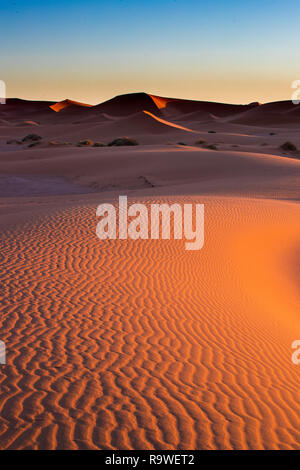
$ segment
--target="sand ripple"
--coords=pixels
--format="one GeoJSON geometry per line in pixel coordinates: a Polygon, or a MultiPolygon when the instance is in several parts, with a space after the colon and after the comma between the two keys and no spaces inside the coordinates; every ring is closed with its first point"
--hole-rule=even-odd
{"type": "Polygon", "coordinates": [[[300,253],[300,205],[290,203],[227,198],[221,200],[207,197],[197,201],[206,203],[206,246],[199,252],[185,252],[183,241],[99,241],[95,234],[95,205],[64,209],[33,224],[28,223],[1,234],[1,322],[0,337],[7,345],[7,366],[0,366],[0,448],[5,449],[251,449],[300,449],[299,417],[300,411],[299,382],[300,368],[291,363],[291,342],[300,335],[299,297],[292,253],[300,253]]]}

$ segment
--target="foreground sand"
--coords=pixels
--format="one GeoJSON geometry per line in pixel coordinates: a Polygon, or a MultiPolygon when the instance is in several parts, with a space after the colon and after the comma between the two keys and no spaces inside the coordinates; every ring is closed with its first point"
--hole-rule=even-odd
{"type": "MultiPolygon", "coordinates": [[[[7,364],[0,367],[0,449],[300,449],[300,395],[299,388],[300,366],[293,365],[291,343],[300,336],[299,258],[300,248],[300,161],[282,155],[273,147],[263,154],[257,130],[250,146],[251,134],[238,128],[236,134],[224,124],[219,151],[200,149],[194,145],[183,147],[158,143],[130,149],[65,149],[3,150],[0,165],[1,175],[23,175],[64,176],[69,181],[101,192],[91,194],[47,195],[43,179],[35,180],[35,194],[20,193],[0,200],[1,280],[2,293],[0,338],[7,345],[7,364]],[[129,194],[132,202],[197,202],[206,204],[205,248],[198,252],[185,252],[184,241],[99,241],[95,234],[97,205],[103,201],[115,201],[118,194],[129,194]],[[229,149],[237,139],[240,149],[229,149]]],[[[282,128],[275,139],[291,134],[296,139],[297,133],[282,128]]],[[[269,128],[261,132],[263,140],[270,132],[269,128]]]]}
{"type": "Polygon", "coordinates": [[[8,364],[1,372],[1,428],[0,440],[2,448],[98,448],[105,449],[172,448],[193,449],[299,448],[299,370],[291,361],[291,344],[300,330],[297,256],[299,252],[300,214],[299,204],[281,202],[202,197],[198,200],[206,204],[206,246],[201,252],[186,252],[181,241],[100,241],[94,236],[95,205],[66,209],[35,224],[30,223],[3,234],[2,253],[5,262],[2,277],[4,296],[1,334],[8,347],[8,364]]]}

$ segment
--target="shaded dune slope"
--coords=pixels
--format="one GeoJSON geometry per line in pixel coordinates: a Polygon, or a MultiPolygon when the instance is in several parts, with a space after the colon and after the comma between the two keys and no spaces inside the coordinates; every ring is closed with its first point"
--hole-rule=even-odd
{"type": "Polygon", "coordinates": [[[106,113],[112,116],[124,116],[134,114],[141,111],[146,110],[154,113],[158,113],[158,108],[148,94],[144,93],[131,93],[133,94],[120,95],[113,98],[105,102],[98,105],[94,106],[92,112],[95,113],[97,112],[106,113]]]}

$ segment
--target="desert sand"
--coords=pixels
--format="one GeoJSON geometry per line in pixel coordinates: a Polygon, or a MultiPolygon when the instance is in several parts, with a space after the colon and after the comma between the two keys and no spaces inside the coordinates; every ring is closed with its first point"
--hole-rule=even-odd
{"type": "Polygon", "coordinates": [[[116,97],[95,107],[69,100],[61,102],[35,102],[12,99],[0,107],[0,210],[1,270],[0,339],[6,343],[7,363],[0,366],[0,449],[300,449],[300,368],[291,361],[293,340],[300,339],[299,259],[300,253],[300,152],[283,150],[280,146],[288,140],[300,148],[300,108],[290,102],[238,105],[182,100],[138,93],[116,97]],[[116,203],[118,196],[126,194],[131,202],[205,203],[205,245],[201,251],[184,251],[184,240],[99,240],[96,236],[96,208],[102,201],[116,203]],[[127,147],[76,145],[81,140],[107,143],[123,135],[135,139],[139,145],[127,147]],[[22,139],[29,133],[43,137],[33,146],[22,139]]]}

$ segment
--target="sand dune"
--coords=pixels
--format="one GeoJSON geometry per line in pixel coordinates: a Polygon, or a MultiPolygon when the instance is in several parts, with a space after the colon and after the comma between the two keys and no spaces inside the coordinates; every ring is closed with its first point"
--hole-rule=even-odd
{"type": "Polygon", "coordinates": [[[254,103],[247,105],[235,105],[223,103],[210,102],[190,100],[164,98],[156,97],[156,101],[157,103],[159,98],[165,101],[165,105],[160,108],[164,115],[174,115],[191,113],[196,112],[209,113],[214,115],[218,117],[224,117],[248,110],[256,107],[258,103],[254,103]]]}
{"type": "Polygon", "coordinates": [[[296,124],[300,110],[288,101],[262,105],[254,104],[244,106],[171,99],[142,93],[119,96],[97,106],[87,107],[76,103],[32,102],[9,100],[7,106],[0,106],[0,206],[1,274],[0,339],[6,343],[8,364],[0,366],[0,449],[300,449],[299,413],[300,409],[299,377],[300,367],[291,363],[292,341],[299,339],[300,167],[299,152],[282,151],[281,144],[289,139],[300,148],[300,136],[296,124]],[[130,202],[159,203],[205,203],[205,245],[201,251],[184,251],[184,240],[99,240],[96,236],[96,207],[102,202],[116,203],[118,196],[127,194],[130,202]],[[76,141],[86,139],[106,142],[125,135],[135,138],[140,145],[129,147],[76,147],[76,141]],[[16,142],[31,132],[42,136],[41,144],[34,147],[16,142]]]}
{"type": "Polygon", "coordinates": [[[145,93],[131,93],[133,94],[120,95],[113,98],[105,102],[95,106],[92,111],[94,113],[99,112],[108,114],[112,116],[127,116],[133,114],[146,110],[152,112],[157,112],[158,108],[152,99],[151,96],[145,93]]]}
{"type": "Polygon", "coordinates": [[[169,127],[171,127],[189,132],[193,132],[192,130],[174,123],[161,118],[154,115],[148,111],[144,111],[144,113],[150,116],[156,121],[165,125],[169,127]]]}
{"type": "Polygon", "coordinates": [[[79,107],[79,108],[84,107],[92,107],[92,105],[87,104],[67,99],[62,101],[61,101],[54,104],[49,107],[56,112],[60,112],[63,110],[69,109],[72,108],[72,110],[73,110],[79,107]]]}
{"type": "Polygon", "coordinates": [[[269,197],[296,198],[300,193],[300,163],[297,159],[285,158],[274,155],[262,154],[238,151],[216,151],[204,149],[194,146],[187,147],[155,146],[142,148],[138,147],[116,148],[85,149],[69,147],[56,149],[42,148],[38,150],[14,151],[7,152],[0,163],[0,174],[11,175],[15,173],[22,175],[42,175],[63,176],[84,186],[101,188],[111,186],[121,188],[140,186],[139,178],[144,175],[160,191],[172,191],[170,187],[176,185],[182,185],[184,191],[207,194],[220,194],[225,189],[230,194],[260,195],[269,197]]]}
{"type": "Polygon", "coordinates": [[[146,111],[151,114],[168,120],[197,121],[201,122],[220,119],[237,124],[255,126],[278,126],[297,125],[296,117],[298,112],[291,101],[268,103],[261,105],[255,102],[247,105],[238,105],[161,97],[145,93],[133,93],[115,97],[103,103],[93,106],[68,99],[58,102],[30,101],[15,99],[8,99],[6,107],[0,107],[0,121],[14,122],[19,125],[21,116],[23,121],[33,121],[47,125],[52,124],[66,123],[81,124],[85,122],[104,122],[108,119],[125,118],[146,111]]]}
{"type": "Polygon", "coordinates": [[[30,101],[19,99],[8,98],[5,105],[0,107],[0,116],[5,117],[9,119],[18,118],[28,115],[29,116],[39,113],[42,113],[46,111],[49,111],[49,107],[54,104],[53,102],[43,101],[30,101]]]}
{"type": "Polygon", "coordinates": [[[299,448],[299,370],[289,361],[290,345],[299,327],[299,295],[290,268],[291,250],[299,244],[299,208],[296,204],[234,199],[202,198],[198,200],[206,203],[208,224],[206,250],[192,254],[185,251],[179,241],[99,242],[91,229],[95,224],[95,203],[63,210],[45,217],[38,223],[3,233],[2,244],[5,263],[1,281],[6,294],[2,316],[2,337],[9,345],[9,364],[5,370],[1,369],[1,387],[6,390],[1,402],[1,448],[127,449],[140,448],[192,449],[299,448]],[[22,257],[17,256],[22,246],[22,257]]]}
{"type": "Polygon", "coordinates": [[[194,134],[194,130],[189,129],[178,124],[158,117],[147,111],[141,111],[128,116],[116,119],[112,119],[105,114],[102,121],[90,119],[82,122],[80,126],[72,126],[65,130],[64,136],[68,139],[79,140],[82,136],[94,140],[99,140],[107,142],[118,136],[128,136],[132,137],[136,136],[140,142],[141,138],[144,140],[141,136],[145,136],[146,141],[152,142],[155,136],[163,136],[163,141],[167,140],[163,135],[168,134],[179,140],[180,138],[188,133],[194,134]]]}
{"type": "Polygon", "coordinates": [[[291,126],[299,126],[299,111],[298,107],[294,105],[291,101],[284,101],[282,102],[268,103],[242,113],[228,120],[237,124],[256,125],[269,127],[272,126],[291,126]]]}
{"type": "Polygon", "coordinates": [[[104,135],[110,135],[115,134],[125,135],[132,132],[136,135],[143,134],[151,134],[171,132],[175,129],[182,131],[193,132],[193,131],[166,120],[158,117],[148,111],[142,111],[135,114],[117,121],[112,122],[104,125],[101,131],[104,135]]]}
{"type": "Polygon", "coordinates": [[[38,123],[38,124],[51,122],[53,112],[49,107],[54,104],[53,102],[43,101],[27,101],[25,100],[8,98],[5,105],[0,106],[0,119],[5,119],[3,120],[8,121],[9,125],[24,127],[24,123],[32,121],[38,123]]]}

